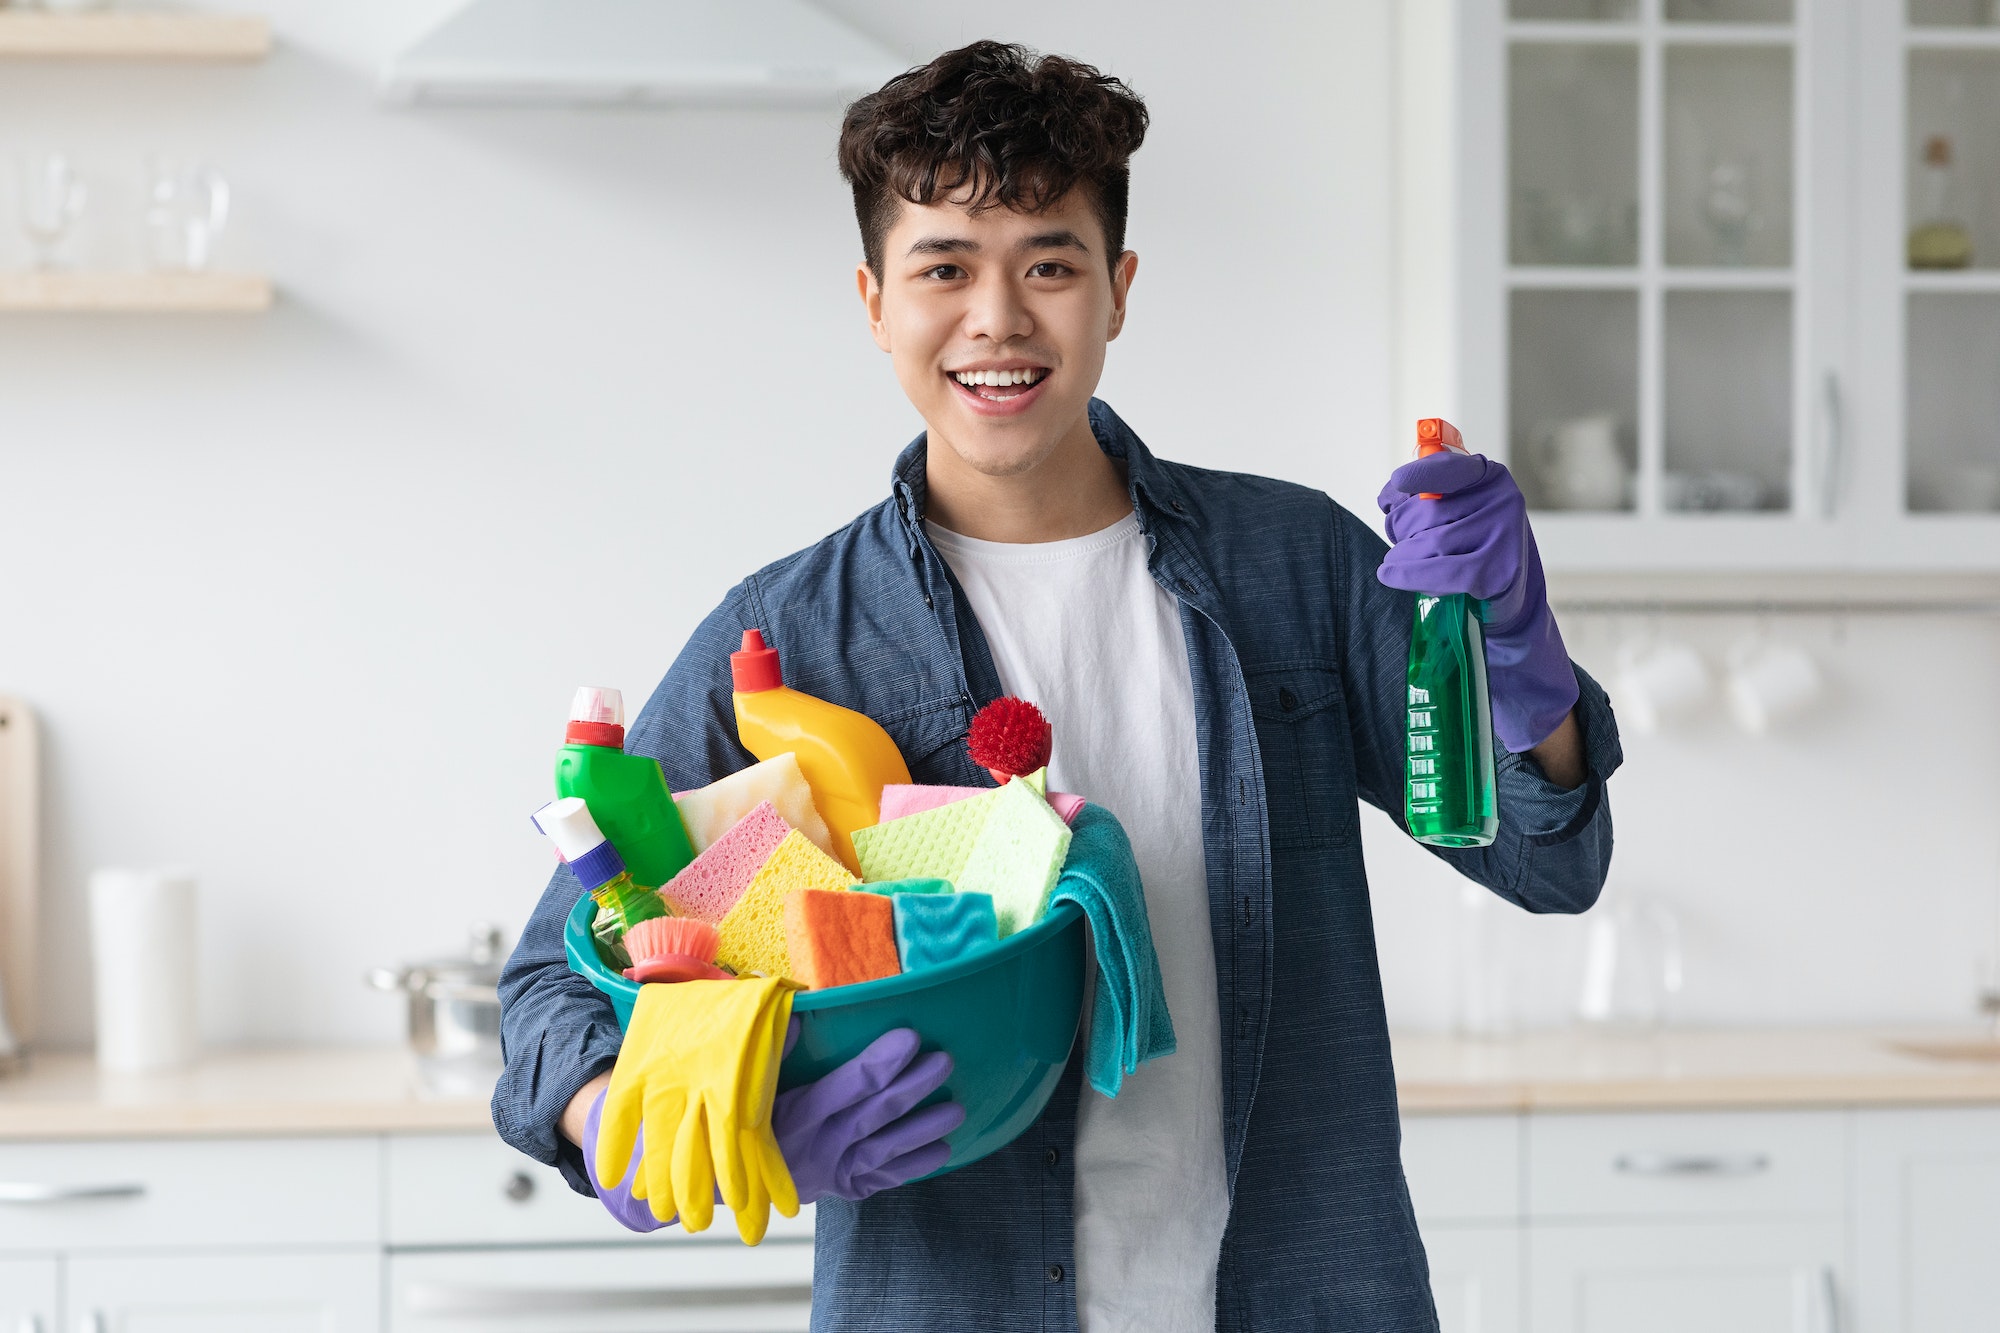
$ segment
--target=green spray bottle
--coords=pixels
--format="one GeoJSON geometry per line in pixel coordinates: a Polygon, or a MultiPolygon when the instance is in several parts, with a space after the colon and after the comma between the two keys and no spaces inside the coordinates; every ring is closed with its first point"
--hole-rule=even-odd
{"type": "MultiPolygon", "coordinates": [[[[1477,847],[1492,844],[1497,832],[1496,779],[1489,687],[1478,603],[1464,594],[1417,597],[1407,672],[1405,825],[1417,842],[1440,847],[1477,847]]],[[[1465,452],[1458,430],[1440,418],[1419,420],[1417,453],[1420,458],[1444,449],[1465,452]]],[[[1436,494],[1423,494],[1419,499],[1436,500],[1436,494]]]]}
{"type": "Polygon", "coordinates": [[[623,701],[618,689],[585,686],[578,689],[554,773],[557,797],[581,797],[637,884],[658,889],[694,859],[695,853],[688,831],[656,760],[624,752],[623,701]]]}

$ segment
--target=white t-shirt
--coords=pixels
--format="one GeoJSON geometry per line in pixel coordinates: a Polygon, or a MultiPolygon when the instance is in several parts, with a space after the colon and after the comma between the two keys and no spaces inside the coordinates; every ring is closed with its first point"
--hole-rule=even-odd
{"type": "Polygon", "coordinates": [[[1201,831],[1202,815],[1192,683],[1178,603],[1147,570],[1147,542],[1133,514],[1087,537],[1037,545],[977,541],[927,523],[929,535],[965,590],[1006,692],[1036,703],[1054,726],[1050,788],[1076,793],[1116,814],[1135,848],[1177,1043],[1176,1054],[1142,1065],[1113,1100],[1084,1085],[1075,1144],[1075,1278],[1081,1328],[1087,1333],[1209,1333],[1213,1331],[1218,1255],[1229,1211],[1221,1122],[1219,1004],[1201,831]]]}

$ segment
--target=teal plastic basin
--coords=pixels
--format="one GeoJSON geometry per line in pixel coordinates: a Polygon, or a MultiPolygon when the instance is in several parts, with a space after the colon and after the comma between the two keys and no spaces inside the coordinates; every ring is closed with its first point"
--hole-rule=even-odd
{"type": "MultiPolygon", "coordinates": [[[[792,1008],[802,1022],[798,1043],[780,1068],[780,1089],[813,1081],[858,1054],[882,1033],[901,1026],[917,1030],[925,1050],[945,1049],[953,1058],[953,1073],[933,1100],[954,1100],[966,1108],[966,1121],[946,1139],[953,1152],[939,1175],[974,1162],[1011,1142],[1038,1118],[1067,1065],[1080,1020],[1086,932],[1082,910],[1067,900],[1056,904],[1043,920],[988,949],[950,964],[855,985],[795,994],[792,1008]]],[[[622,1028],[628,1024],[641,987],[601,963],[589,930],[596,904],[585,894],[567,919],[564,942],[569,965],[610,998],[622,1028]]]]}

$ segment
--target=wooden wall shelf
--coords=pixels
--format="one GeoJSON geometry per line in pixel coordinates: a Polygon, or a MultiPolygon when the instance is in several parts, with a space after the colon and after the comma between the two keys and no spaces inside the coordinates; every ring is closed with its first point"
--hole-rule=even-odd
{"type": "Polygon", "coordinates": [[[0,10],[0,59],[77,59],[199,61],[252,61],[264,58],[271,48],[270,24],[264,17],[199,13],[112,11],[71,14],[0,10]]]}
{"type": "Polygon", "coordinates": [[[260,275],[237,273],[57,272],[0,272],[0,313],[257,313],[269,309],[274,295],[270,279],[260,275]]]}

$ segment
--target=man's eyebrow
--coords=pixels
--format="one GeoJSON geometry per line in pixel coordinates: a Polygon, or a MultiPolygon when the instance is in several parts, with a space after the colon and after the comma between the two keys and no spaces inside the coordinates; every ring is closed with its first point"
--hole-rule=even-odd
{"type": "Polygon", "coordinates": [[[1090,249],[1077,234],[1066,229],[1037,234],[1026,238],[1014,247],[1019,251],[1026,251],[1056,248],[1072,249],[1088,254],[1090,249]]]}
{"type": "Polygon", "coordinates": [[[907,253],[911,255],[925,254],[940,255],[966,253],[977,253],[981,247],[977,242],[967,238],[943,236],[928,236],[919,239],[912,245],[907,253]]]}

